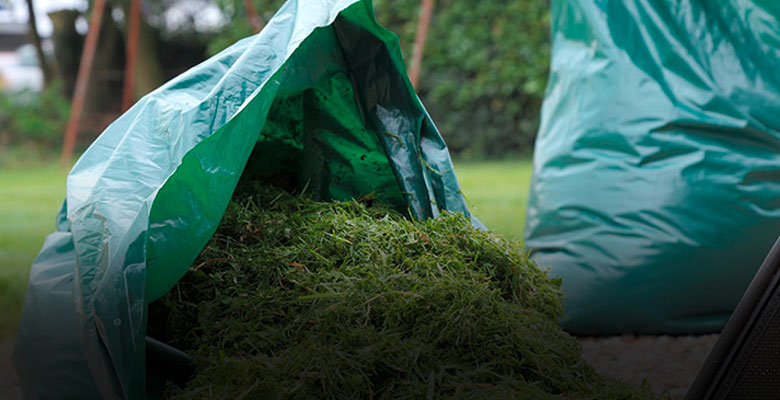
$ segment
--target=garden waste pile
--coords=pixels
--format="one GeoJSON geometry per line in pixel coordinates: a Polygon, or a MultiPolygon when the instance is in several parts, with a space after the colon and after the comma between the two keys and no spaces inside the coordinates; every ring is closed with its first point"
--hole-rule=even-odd
{"type": "Polygon", "coordinates": [[[320,202],[271,186],[240,186],[218,229],[184,278],[164,297],[150,305],[148,333],[195,356],[197,375],[182,388],[170,385],[166,398],[595,398],[608,399],[651,397],[649,392],[599,376],[582,360],[578,343],[556,325],[563,306],[560,285],[525,256],[521,244],[473,227],[462,214],[455,213],[418,223],[369,197],[347,202],[320,202]]]}

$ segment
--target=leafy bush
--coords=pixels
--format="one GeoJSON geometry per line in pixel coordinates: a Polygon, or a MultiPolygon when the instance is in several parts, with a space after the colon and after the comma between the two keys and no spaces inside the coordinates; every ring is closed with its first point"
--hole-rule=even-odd
{"type": "MultiPolygon", "coordinates": [[[[531,151],[538,126],[541,103],[546,83],[550,52],[549,45],[549,2],[544,0],[468,1],[442,0],[436,1],[426,44],[418,91],[425,104],[453,153],[463,158],[492,158],[531,151]]],[[[421,0],[374,0],[377,17],[380,23],[400,36],[407,64],[411,58],[421,0]]],[[[214,53],[252,32],[241,1],[224,0],[222,7],[234,21],[210,44],[210,51],[214,53]]],[[[262,3],[257,12],[267,21],[282,2],[278,0],[262,3]]]]}
{"type": "MultiPolygon", "coordinates": [[[[436,2],[426,44],[418,91],[445,138],[452,152],[466,158],[495,157],[531,151],[539,121],[539,113],[549,66],[549,3],[545,1],[518,0],[473,2],[467,1],[443,0],[436,2]]],[[[378,20],[399,35],[407,61],[411,58],[420,0],[375,0],[378,20]]]]}
{"type": "Polygon", "coordinates": [[[70,111],[70,103],[62,94],[62,82],[52,82],[40,93],[25,91],[14,93],[0,93],[0,147],[11,145],[31,146],[51,149],[60,146],[70,111]]]}

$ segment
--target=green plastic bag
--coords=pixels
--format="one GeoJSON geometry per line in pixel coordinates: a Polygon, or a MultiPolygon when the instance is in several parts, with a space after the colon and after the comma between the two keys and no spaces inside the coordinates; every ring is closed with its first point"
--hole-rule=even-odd
{"type": "Polygon", "coordinates": [[[587,334],[648,333],[662,332],[680,334],[716,332],[723,326],[780,231],[780,2],[755,0],[613,1],[554,0],[552,4],[552,65],[537,142],[525,237],[536,261],[563,278],[566,306],[563,326],[570,331],[587,334]]]}
{"type": "Polygon", "coordinates": [[[57,232],[50,235],[32,268],[14,358],[26,398],[144,398],[146,305],[167,292],[182,277],[215,230],[241,176],[273,176],[280,173],[323,200],[344,200],[372,193],[419,219],[438,216],[442,210],[469,214],[452,167],[447,148],[407,78],[397,37],[377,24],[370,0],[289,0],[259,34],[238,43],[150,93],[106,129],[79,160],[67,178],[67,198],[59,214],[57,232]]]}

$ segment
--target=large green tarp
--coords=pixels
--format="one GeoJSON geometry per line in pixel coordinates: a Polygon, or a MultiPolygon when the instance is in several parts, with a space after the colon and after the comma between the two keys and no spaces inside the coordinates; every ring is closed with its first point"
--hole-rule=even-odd
{"type": "Polygon", "coordinates": [[[721,329],[780,230],[780,2],[767,0],[622,0],[618,1],[556,0],[552,2],[552,65],[535,155],[525,237],[536,261],[562,278],[566,299],[564,328],[578,333],[607,334],[630,332],[705,333],[721,329]]]}
{"type": "Polygon", "coordinates": [[[468,214],[445,144],[407,78],[397,37],[377,24],[370,0],[289,0],[259,34],[239,42],[147,95],[106,129],[77,162],[67,178],[67,197],[57,218],[57,231],[48,237],[32,268],[14,357],[25,398],[144,398],[146,305],[167,292],[182,277],[215,230],[242,174],[249,177],[291,180],[323,200],[341,200],[373,194],[419,219],[438,216],[442,210],[468,214]]]}

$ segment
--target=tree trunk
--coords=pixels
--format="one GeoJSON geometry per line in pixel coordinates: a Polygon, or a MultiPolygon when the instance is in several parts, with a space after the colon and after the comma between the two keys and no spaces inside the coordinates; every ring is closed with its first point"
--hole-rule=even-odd
{"type": "Polygon", "coordinates": [[[86,97],[88,85],[95,53],[97,48],[99,33],[102,21],[105,4],[105,0],[96,0],[94,6],[84,47],[81,58],[77,80],[72,102],[72,106],[70,115],[64,138],[62,154],[61,155],[61,163],[63,167],[68,167],[70,163],[76,143],[80,119],[86,97]]]}
{"type": "Polygon", "coordinates": [[[416,88],[418,84],[427,34],[432,12],[434,0],[422,0],[419,20],[413,49],[413,53],[411,63],[409,70],[409,77],[414,87],[416,88]]]}
{"type": "Polygon", "coordinates": [[[52,80],[52,71],[46,59],[42,46],[40,37],[38,33],[36,19],[34,9],[33,0],[26,0],[29,15],[28,20],[30,27],[30,33],[33,44],[36,50],[38,60],[44,79],[44,86],[52,80]]]}
{"type": "Polygon", "coordinates": [[[135,98],[134,94],[135,78],[135,67],[137,55],[138,41],[138,34],[140,19],[140,4],[141,0],[131,0],[129,19],[127,20],[126,37],[126,50],[125,63],[124,80],[122,104],[122,112],[126,111],[134,102],[135,98]]]}
{"type": "Polygon", "coordinates": [[[79,61],[83,46],[84,38],[75,30],[75,22],[81,13],[74,9],[64,9],[49,13],[48,16],[52,22],[53,28],[51,39],[53,43],[56,68],[58,77],[63,80],[64,86],[64,93],[68,98],[72,97],[75,88],[76,78],[78,73],[79,61]]]}
{"type": "MultiPolygon", "coordinates": [[[[140,17],[138,31],[133,88],[134,98],[139,98],[159,87],[164,81],[164,75],[163,70],[158,53],[159,32],[147,23],[142,0],[141,4],[140,17]]],[[[127,21],[131,13],[131,2],[126,0],[123,4],[123,8],[127,21]]],[[[129,35],[129,25],[126,21],[124,28],[125,44],[129,35]]]]}

